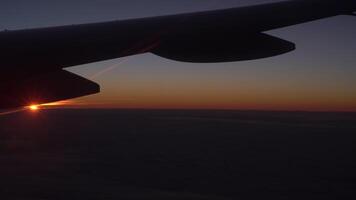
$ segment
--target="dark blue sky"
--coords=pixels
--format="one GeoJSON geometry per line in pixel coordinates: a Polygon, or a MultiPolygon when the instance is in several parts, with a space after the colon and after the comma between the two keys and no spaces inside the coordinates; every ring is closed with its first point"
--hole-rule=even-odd
{"type": "MultiPolygon", "coordinates": [[[[102,85],[102,94],[76,100],[76,102],[85,105],[111,107],[170,107],[257,109],[318,110],[356,110],[356,17],[346,16],[336,17],[271,31],[267,33],[297,43],[297,50],[287,54],[271,58],[245,62],[234,62],[219,64],[200,64],[182,63],[168,60],[149,54],[117,59],[75,67],[69,70],[93,79],[102,85]]],[[[118,0],[114,1],[102,0],[59,1],[14,0],[0,2],[0,29],[19,29],[85,23],[187,12],[225,8],[270,2],[276,2],[271,0],[162,0],[118,0]]]]}

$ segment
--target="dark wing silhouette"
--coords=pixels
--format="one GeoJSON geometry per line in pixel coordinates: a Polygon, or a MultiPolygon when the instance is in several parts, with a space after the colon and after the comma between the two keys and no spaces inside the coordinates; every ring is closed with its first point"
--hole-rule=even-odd
{"type": "Polygon", "coordinates": [[[33,99],[26,93],[21,93],[23,88],[38,93],[45,91],[52,91],[52,95],[47,92],[34,100],[41,103],[75,97],[98,92],[98,85],[63,71],[62,68],[88,63],[149,52],[170,59],[189,62],[220,62],[256,59],[279,55],[293,50],[296,46],[290,42],[264,34],[263,32],[269,30],[342,14],[352,14],[356,9],[356,0],[295,0],[254,6],[212,11],[164,16],[89,24],[36,29],[0,32],[0,66],[2,67],[1,90],[0,108],[21,106],[26,105],[27,101],[16,101],[20,99],[33,99]],[[79,89],[70,91],[68,84],[73,87],[79,89]],[[42,79],[50,76],[54,79],[42,79]],[[36,83],[36,87],[32,86],[36,83]]]}
{"type": "Polygon", "coordinates": [[[60,70],[56,71],[44,73],[33,74],[25,76],[18,75],[14,75],[8,78],[4,78],[1,83],[0,92],[0,108],[11,108],[51,102],[74,98],[96,93],[100,91],[99,85],[93,82],[74,74],[64,70],[60,70]]]}

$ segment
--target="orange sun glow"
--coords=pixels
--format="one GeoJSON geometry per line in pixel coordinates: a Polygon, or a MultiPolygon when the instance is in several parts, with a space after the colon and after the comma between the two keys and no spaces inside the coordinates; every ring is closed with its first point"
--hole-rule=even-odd
{"type": "Polygon", "coordinates": [[[39,105],[30,105],[29,108],[31,111],[35,111],[39,110],[39,105]]]}
{"type": "Polygon", "coordinates": [[[48,103],[38,104],[31,104],[28,106],[26,108],[31,111],[37,111],[41,109],[50,109],[57,108],[70,105],[72,104],[72,101],[68,101],[69,100],[65,101],[61,101],[48,103]]]}

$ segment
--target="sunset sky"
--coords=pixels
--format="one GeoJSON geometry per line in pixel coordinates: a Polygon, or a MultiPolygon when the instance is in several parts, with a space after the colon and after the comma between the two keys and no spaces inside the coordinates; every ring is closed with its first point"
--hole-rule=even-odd
{"type": "MultiPolygon", "coordinates": [[[[127,57],[68,68],[68,70],[100,83],[102,92],[99,94],[73,100],[73,104],[84,107],[115,108],[191,108],[289,110],[356,111],[356,17],[346,16],[340,16],[318,21],[271,31],[267,33],[295,43],[297,47],[296,51],[276,57],[252,61],[222,63],[216,64],[197,64],[172,61],[150,54],[127,57]]],[[[41,1],[31,1],[8,0],[0,2],[0,29],[18,29],[98,22],[103,21],[161,15],[232,7],[271,2],[276,2],[271,0],[162,0],[123,0],[119,0],[41,1]]]]}

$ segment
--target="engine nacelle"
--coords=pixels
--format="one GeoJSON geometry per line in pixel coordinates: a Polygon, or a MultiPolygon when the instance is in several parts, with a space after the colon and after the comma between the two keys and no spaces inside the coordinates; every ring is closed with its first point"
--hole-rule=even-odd
{"type": "Polygon", "coordinates": [[[285,40],[262,33],[254,34],[247,34],[227,33],[221,32],[223,33],[210,34],[206,35],[202,34],[191,34],[181,33],[176,35],[163,37],[159,44],[150,52],[162,57],[178,61],[198,63],[207,63],[228,62],[259,59],[270,57],[286,53],[295,50],[295,44],[285,40]]]}

